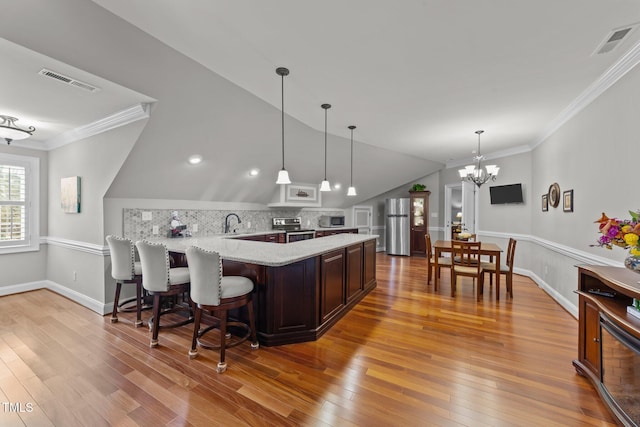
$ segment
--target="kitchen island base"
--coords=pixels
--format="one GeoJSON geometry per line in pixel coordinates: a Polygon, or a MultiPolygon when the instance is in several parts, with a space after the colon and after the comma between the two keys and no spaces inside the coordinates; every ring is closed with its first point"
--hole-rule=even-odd
{"type": "Polygon", "coordinates": [[[239,274],[254,278],[256,285],[254,297],[254,305],[257,322],[258,339],[261,345],[273,346],[317,340],[363,298],[376,287],[375,266],[375,238],[283,266],[267,266],[230,261],[223,261],[225,275],[239,274]]]}

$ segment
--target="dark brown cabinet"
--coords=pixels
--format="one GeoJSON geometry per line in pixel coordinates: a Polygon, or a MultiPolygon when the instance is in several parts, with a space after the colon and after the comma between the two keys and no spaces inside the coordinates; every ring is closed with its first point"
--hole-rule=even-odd
{"type": "Polygon", "coordinates": [[[349,233],[358,234],[358,230],[357,228],[354,228],[350,229],[328,230],[317,230],[315,236],[317,238],[321,237],[325,237],[338,234],[349,233]]]}
{"type": "Polygon", "coordinates": [[[410,191],[410,252],[412,256],[426,256],[426,252],[425,235],[428,231],[429,199],[430,191],[410,191]]]}
{"type": "Polygon", "coordinates": [[[358,245],[353,245],[346,248],[346,302],[348,303],[360,294],[363,290],[363,254],[363,244],[356,244],[358,245]]]}
{"type": "Polygon", "coordinates": [[[342,309],[344,305],[345,273],[345,253],[344,249],[329,252],[321,256],[320,315],[320,323],[324,323],[342,309]]]}
{"type": "Polygon", "coordinates": [[[376,240],[370,240],[363,243],[363,290],[368,291],[376,286],[376,240]]]}
{"type": "Polygon", "coordinates": [[[579,307],[578,356],[573,362],[576,371],[590,380],[601,397],[621,425],[630,426],[640,425],[640,399],[636,398],[640,393],[640,376],[636,373],[640,364],[640,319],[627,312],[627,307],[632,305],[633,299],[640,299],[640,285],[637,274],[624,268],[584,265],[579,267],[578,282],[579,307]]]}
{"type": "MultiPolygon", "coordinates": [[[[330,251],[320,255],[282,266],[267,266],[228,260],[223,260],[223,274],[228,275],[239,275],[251,278],[256,284],[254,294],[254,309],[259,340],[262,345],[269,346],[280,345],[315,340],[328,330],[376,286],[376,240],[372,239],[330,251]]],[[[237,314],[244,322],[248,321],[245,310],[239,310],[237,314]]]]}

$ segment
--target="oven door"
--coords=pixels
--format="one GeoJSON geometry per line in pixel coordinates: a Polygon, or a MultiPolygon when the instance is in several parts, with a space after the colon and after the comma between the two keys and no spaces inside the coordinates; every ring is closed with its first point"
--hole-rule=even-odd
{"type": "Polygon", "coordinates": [[[300,232],[290,232],[286,233],[286,242],[289,243],[304,240],[313,239],[315,236],[315,231],[302,231],[300,232]]]}

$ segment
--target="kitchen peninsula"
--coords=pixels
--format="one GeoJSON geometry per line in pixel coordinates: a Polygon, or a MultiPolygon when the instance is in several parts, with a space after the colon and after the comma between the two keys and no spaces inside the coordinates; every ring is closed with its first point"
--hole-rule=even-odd
{"type": "Polygon", "coordinates": [[[225,275],[242,275],[255,279],[254,306],[257,322],[258,337],[262,345],[269,346],[316,340],[343,316],[376,286],[375,260],[376,236],[347,233],[284,244],[245,240],[226,236],[159,239],[173,255],[176,265],[183,265],[185,261],[184,253],[190,245],[221,253],[225,275]]]}

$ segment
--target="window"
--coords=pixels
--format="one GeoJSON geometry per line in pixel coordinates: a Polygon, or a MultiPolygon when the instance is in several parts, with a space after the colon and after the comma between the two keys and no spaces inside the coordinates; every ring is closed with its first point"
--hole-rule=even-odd
{"type": "Polygon", "coordinates": [[[5,253],[38,250],[39,246],[38,208],[39,192],[39,159],[37,158],[0,153],[0,254],[5,253]]]}

